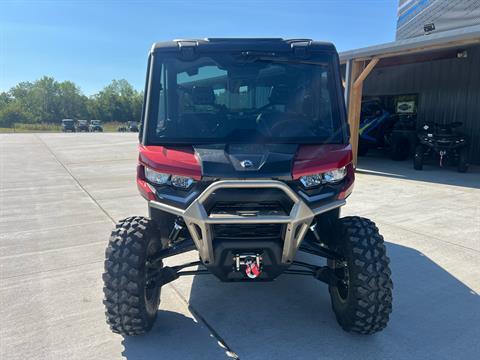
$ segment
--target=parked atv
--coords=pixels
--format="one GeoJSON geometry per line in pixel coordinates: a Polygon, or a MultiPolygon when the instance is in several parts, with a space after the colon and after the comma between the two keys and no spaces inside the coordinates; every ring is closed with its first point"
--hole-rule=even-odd
{"type": "Polygon", "coordinates": [[[307,40],[259,39],[208,39],[203,40],[179,40],[154,44],[150,52],[141,131],[137,172],[137,188],[148,203],[149,217],[133,216],[120,221],[112,232],[106,252],[104,283],[106,317],[112,331],[126,336],[143,334],[151,329],[157,316],[161,287],[182,276],[212,274],[224,282],[257,283],[273,280],[281,275],[309,276],[328,285],[333,310],[343,330],[370,335],[385,328],[392,310],[392,284],[384,240],[372,220],[356,216],[340,217],[340,210],[353,188],[354,174],[337,52],[332,44],[307,40]],[[199,260],[165,267],[164,259],[192,250],[198,251],[199,260]],[[298,250],[327,259],[325,266],[296,260],[298,250]]]}
{"type": "Polygon", "coordinates": [[[123,124],[121,125],[117,128],[118,133],[119,132],[126,132],[128,131],[128,127],[126,125],[123,124]]]}
{"type": "Polygon", "coordinates": [[[419,143],[416,148],[414,159],[414,168],[422,171],[425,159],[428,156],[438,158],[440,168],[448,161],[457,166],[457,170],[462,173],[467,171],[469,166],[467,158],[467,154],[468,150],[467,143],[465,136],[456,130],[458,127],[462,126],[462,122],[454,122],[445,124],[441,124],[433,122],[424,124],[418,134],[419,143]]]}

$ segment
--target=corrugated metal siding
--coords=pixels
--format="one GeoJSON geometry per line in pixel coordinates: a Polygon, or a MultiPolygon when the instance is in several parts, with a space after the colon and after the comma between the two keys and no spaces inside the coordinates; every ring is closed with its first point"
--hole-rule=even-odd
{"type": "Polygon", "coordinates": [[[435,30],[431,33],[436,33],[464,27],[472,26],[480,24],[480,0],[400,0],[397,19],[397,27],[396,38],[397,40],[410,38],[425,35],[424,26],[427,24],[434,24],[435,30]]]}
{"type": "Polygon", "coordinates": [[[470,140],[470,159],[472,163],[480,164],[480,46],[467,48],[468,54],[467,59],[450,59],[421,63],[394,66],[374,69],[365,81],[363,95],[368,96],[395,95],[419,93],[418,116],[418,122],[433,121],[443,123],[457,121],[461,121],[464,125],[462,129],[468,136],[470,140]]]}

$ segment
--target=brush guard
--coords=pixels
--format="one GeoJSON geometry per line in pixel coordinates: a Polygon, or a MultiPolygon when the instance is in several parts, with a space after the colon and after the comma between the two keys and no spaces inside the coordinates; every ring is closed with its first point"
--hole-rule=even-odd
{"type": "Polygon", "coordinates": [[[286,225],[282,236],[283,244],[281,259],[281,264],[288,266],[293,263],[295,255],[315,216],[334,209],[344,205],[346,200],[337,200],[315,208],[311,208],[286,184],[280,181],[272,180],[224,180],[215,182],[205,189],[185,210],[154,200],[150,201],[150,206],[180,217],[183,219],[203,263],[207,265],[214,263],[213,238],[213,231],[212,226],[216,224],[268,224],[277,223],[286,225]],[[204,205],[213,193],[221,189],[278,189],[284,192],[292,201],[293,205],[288,215],[266,215],[246,216],[231,214],[208,214],[204,205]]]}

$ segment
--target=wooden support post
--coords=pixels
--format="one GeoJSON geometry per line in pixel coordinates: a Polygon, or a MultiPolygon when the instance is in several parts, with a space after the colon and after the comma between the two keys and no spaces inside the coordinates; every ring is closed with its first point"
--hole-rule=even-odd
{"type": "Polygon", "coordinates": [[[349,102],[348,107],[348,120],[350,127],[350,142],[352,147],[353,157],[353,163],[356,168],[357,162],[359,127],[360,113],[361,109],[362,87],[353,87],[354,82],[362,72],[364,67],[364,63],[354,61],[352,65],[352,70],[351,83],[346,85],[350,86],[349,102]]]}
{"type": "Polygon", "coordinates": [[[350,84],[347,84],[350,88],[348,108],[348,120],[350,127],[350,141],[352,148],[354,165],[357,166],[357,160],[359,136],[359,126],[360,122],[361,106],[363,87],[363,82],[378,62],[379,58],[373,58],[366,66],[364,61],[353,61],[352,66],[352,70],[350,84]]]}
{"type": "Polygon", "coordinates": [[[363,83],[363,82],[367,77],[373,69],[378,62],[379,62],[379,58],[372,58],[372,59],[368,64],[363,70],[355,81],[353,85],[355,87],[361,86],[363,83]]]}

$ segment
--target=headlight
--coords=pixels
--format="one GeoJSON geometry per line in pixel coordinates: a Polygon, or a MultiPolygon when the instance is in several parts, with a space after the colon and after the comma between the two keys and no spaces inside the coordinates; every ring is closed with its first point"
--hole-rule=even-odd
{"type": "Polygon", "coordinates": [[[346,167],[342,167],[342,168],[337,169],[326,172],[323,174],[323,178],[325,182],[330,183],[335,183],[341,181],[346,176],[347,172],[346,167]]]}
{"type": "Polygon", "coordinates": [[[169,182],[170,176],[169,174],[161,173],[153,170],[147,167],[144,167],[144,171],[146,179],[154,184],[163,185],[167,184],[169,182]]]}
{"type": "Polygon", "coordinates": [[[323,183],[335,183],[340,181],[344,179],[347,173],[346,166],[341,168],[337,169],[325,172],[326,173],[309,175],[300,177],[300,181],[305,188],[309,188],[317,186],[323,183]]]}
{"type": "Polygon", "coordinates": [[[192,178],[181,176],[176,175],[172,175],[171,180],[171,182],[172,186],[183,189],[187,189],[192,185],[194,181],[192,178]]]}
{"type": "Polygon", "coordinates": [[[300,177],[300,181],[304,187],[309,188],[317,186],[321,184],[322,184],[323,181],[322,174],[315,174],[313,175],[309,175],[300,177]]]}
{"type": "Polygon", "coordinates": [[[144,167],[145,178],[150,182],[157,185],[170,185],[177,188],[182,189],[187,189],[194,183],[194,179],[188,177],[177,175],[172,175],[165,173],[161,173],[151,169],[152,168],[144,167]]]}

